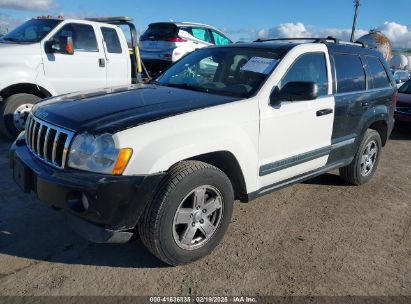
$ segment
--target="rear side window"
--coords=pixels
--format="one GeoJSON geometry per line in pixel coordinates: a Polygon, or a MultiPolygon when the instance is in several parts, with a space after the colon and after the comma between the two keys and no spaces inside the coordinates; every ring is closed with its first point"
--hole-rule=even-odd
{"type": "Polygon", "coordinates": [[[107,49],[108,53],[114,53],[121,54],[122,52],[121,44],[117,33],[115,29],[111,28],[103,27],[101,29],[102,33],[107,49]]]}
{"type": "Polygon", "coordinates": [[[411,80],[409,80],[403,84],[398,90],[399,93],[410,94],[411,94],[411,80]]]}
{"type": "Polygon", "coordinates": [[[64,26],[57,32],[53,38],[58,41],[61,37],[72,37],[73,41],[74,51],[94,52],[98,52],[98,49],[96,37],[93,27],[89,25],[71,23],[73,24],[68,24],[64,26]]]}
{"type": "Polygon", "coordinates": [[[194,37],[200,40],[210,43],[212,43],[209,31],[207,29],[203,28],[197,28],[193,27],[192,29],[192,33],[194,37]]]}
{"type": "Polygon", "coordinates": [[[407,81],[409,78],[409,76],[407,72],[400,72],[400,80],[405,81],[407,81]]]}
{"type": "Polygon", "coordinates": [[[215,45],[225,45],[230,44],[230,40],[226,37],[220,33],[216,32],[217,31],[212,31],[212,35],[214,40],[215,45]]]}
{"type": "Polygon", "coordinates": [[[325,57],[323,53],[311,53],[300,56],[294,63],[288,71],[281,81],[279,85],[279,89],[281,89],[289,82],[303,81],[306,82],[313,82],[317,83],[319,90],[318,95],[323,96],[328,94],[328,84],[327,71],[325,57]]]}
{"type": "Polygon", "coordinates": [[[367,61],[372,75],[373,88],[381,88],[390,87],[390,81],[386,72],[380,60],[376,57],[366,56],[367,61]]]}
{"type": "Polygon", "coordinates": [[[337,93],[343,93],[361,91],[366,89],[365,74],[363,67],[362,62],[359,56],[355,55],[347,54],[334,54],[335,65],[337,78],[337,93]]]}
{"type": "Polygon", "coordinates": [[[144,33],[141,37],[140,40],[144,41],[145,40],[163,40],[167,38],[174,37],[177,33],[177,27],[175,24],[169,23],[153,23],[155,24],[150,24],[149,27],[144,33]]]}

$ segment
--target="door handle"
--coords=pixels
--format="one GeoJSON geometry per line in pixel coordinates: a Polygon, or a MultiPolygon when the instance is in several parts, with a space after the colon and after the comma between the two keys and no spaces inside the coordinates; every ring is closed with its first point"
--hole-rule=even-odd
{"type": "Polygon", "coordinates": [[[101,58],[97,61],[99,61],[99,67],[103,67],[101,68],[105,67],[105,59],[103,58],[101,58]]]}
{"type": "Polygon", "coordinates": [[[317,117],[331,114],[333,113],[333,109],[323,109],[318,111],[317,110],[316,115],[317,117]]]}

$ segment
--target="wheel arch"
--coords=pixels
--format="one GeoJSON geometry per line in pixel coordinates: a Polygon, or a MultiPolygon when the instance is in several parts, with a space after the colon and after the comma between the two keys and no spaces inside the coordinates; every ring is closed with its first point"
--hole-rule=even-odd
{"type": "Polygon", "coordinates": [[[381,138],[382,144],[384,147],[388,141],[389,133],[389,127],[390,115],[387,107],[383,106],[378,106],[368,110],[363,116],[360,123],[360,127],[357,134],[363,136],[368,129],[372,129],[378,132],[381,138]]]}
{"type": "Polygon", "coordinates": [[[239,163],[235,156],[231,152],[227,151],[218,151],[195,156],[185,160],[194,160],[201,161],[207,163],[216,167],[222,171],[227,175],[231,182],[233,187],[235,199],[243,202],[247,201],[247,189],[243,173],[239,163]]]}
{"type": "Polygon", "coordinates": [[[43,87],[36,84],[30,83],[17,83],[19,84],[14,84],[9,86],[5,88],[0,91],[0,95],[2,99],[3,100],[15,94],[23,93],[35,95],[43,99],[49,97],[53,96],[48,90],[43,87]]]}
{"type": "Polygon", "coordinates": [[[381,138],[383,148],[385,146],[388,140],[388,125],[386,121],[384,120],[377,120],[375,121],[369,125],[368,129],[370,129],[374,130],[378,132],[381,138]]]}

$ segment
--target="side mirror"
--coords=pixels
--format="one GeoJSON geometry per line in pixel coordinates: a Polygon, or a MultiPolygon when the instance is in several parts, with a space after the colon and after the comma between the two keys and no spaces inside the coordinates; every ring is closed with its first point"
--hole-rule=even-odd
{"type": "Polygon", "coordinates": [[[281,90],[277,88],[273,91],[270,97],[270,104],[277,104],[282,101],[300,101],[313,100],[318,97],[318,85],[314,82],[309,82],[298,81],[294,82],[288,82],[281,90]]]}
{"type": "Polygon", "coordinates": [[[72,37],[66,36],[60,36],[58,41],[56,40],[50,40],[45,43],[46,52],[49,53],[58,53],[62,54],[73,55],[74,54],[74,50],[73,41],[72,37]]]}

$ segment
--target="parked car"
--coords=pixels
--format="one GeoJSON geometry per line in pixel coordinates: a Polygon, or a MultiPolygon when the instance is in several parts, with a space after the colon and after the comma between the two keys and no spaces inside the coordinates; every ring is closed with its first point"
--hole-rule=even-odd
{"type": "Polygon", "coordinates": [[[411,77],[409,72],[405,70],[394,70],[396,71],[392,71],[394,79],[396,83],[398,88],[400,88],[406,81],[410,79],[410,77],[411,77]]]}
{"type": "Polygon", "coordinates": [[[71,94],[50,99],[36,105],[29,117],[26,129],[13,144],[10,155],[15,180],[24,192],[36,192],[40,200],[63,210],[70,226],[86,239],[95,242],[127,242],[137,229],[143,242],[152,253],[167,264],[176,265],[187,263],[206,256],[220,243],[230,222],[234,199],[247,202],[279,189],[338,168],[343,179],[351,184],[360,185],[370,181],[377,169],[385,145],[392,130],[396,87],[386,62],[378,51],[354,45],[346,45],[333,38],[321,39],[314,38],[308,41],[242,43],[228,46],[203,48],[184,57],[150,83],[85,94],[71,94]],[[211,60],[215,63],[214,72],[210,74],[210,66],[201,64],[211,60]]]}
{"type": "Polygon", "coordinates": [[[394,116],[396,121],[401,122],[411,122],[411,79],[410,79],[401,86],[398,90],[398,100],[396,105],[395,114],[394,116]]]}
{"type": "Polygon", "coordinates": [[[97,89],[112,86],[131,84],[133,79],[137,78],[136,66],[139,64],[134,52],[137,41],[136,29],[128,17],[104,18],[98,18],[87,20],[77,20],[57,18],[41,17],[26,22],[0,39],[0,105],[0,132],[11,138],[15,138],[24,128],[27,116],[33,105],[41,99],[61,94],[88,89],[97,89]],[[130,55],[126,38],[118,25],[129,27],[133,44],[132,54],[130,55]]]}
{"type": "Polygon", "coordinates": [[[213,45],[225,45],[233,43],[228,37],[215,27],[203,24],[186,22],[161,22],[159,23],[152,23],[140,38],[141,55],[142,59],[148,70],[155,74],[163,70],[188,53],[197,49],[213,45]]]}

